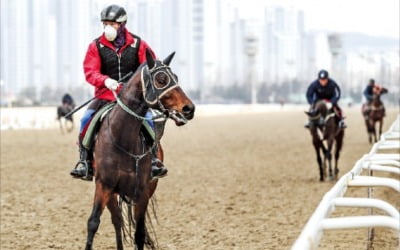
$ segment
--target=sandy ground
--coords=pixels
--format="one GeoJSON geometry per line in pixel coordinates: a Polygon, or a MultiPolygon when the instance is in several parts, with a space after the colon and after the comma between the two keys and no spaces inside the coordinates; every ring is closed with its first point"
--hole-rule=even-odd
{"type": "MultiPolygon", "coordinates": [[[[289,249],[326,192],[333,186],[334,182],[319,183],[318,171],[309,133],[303,127],[306,118],[303,112],[287,112],[214,117],[196,117],[188,126],[176,128],[170,121],[162,142],[165,149],[165,163],[169,170],[169,176],[160,180],[156,194],[158,222],[155,226],[160,249],[289,249]]],[[[83,249],[86,237],[86,223],[90,213],[95,184],[70,178],[69,173],[77,160],[76,131],[62,136],[58,130],[47,130],[1,131],[1,249],[83,249]]],[[[350,170],[358,159],[370,150],[362,118],[358,109],[346,109],[348,128],[345,135],[344,146],[339,164],[340,176],[350,170]]],[[[319,249],[366,249],[367,229],[325,232],[319,249]]],[[[94,244],[95,249],[115,249],[115,240],[109,212],[105,210],[94,244]]],[[[376,228],[374,249],[399,249],[399,241],[394,231],[386,229],[376,228]]],[[[374,195],[388,201],[400,208],[400,196],[391,189],[377,189],[374,195]]],[[[361,213],[366,215],[368,210],[342,209],[335,211],[335,215],[361,213]]],[[[399,110],[388,110],[384,131],[389,127],[399,110]]],[[[350,188],[346,194],[365,197],[366,188],[350,188]]]]}

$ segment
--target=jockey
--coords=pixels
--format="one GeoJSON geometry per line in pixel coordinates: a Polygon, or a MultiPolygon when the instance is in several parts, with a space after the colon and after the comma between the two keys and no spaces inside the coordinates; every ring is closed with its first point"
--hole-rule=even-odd
{"type": "Polygon", "coordinates": [[[372,100],[373,96],[373,90],[376,85],[375,86],[375,81],[374,79],[370,79],[368,84],[363,93],[366,99],[368,104],[370,104],[372,100]]]}
{"type": "MultiPolygon", "coordinates": [[[[329,73],[325,70],[320,70],[318,74],[318,79],[314,80],[310,85],[307,90],[306,97],[308,102],[311,106],[310,109],[313,110],[317,102],[321,100],[328,100],[332,105],[334,110],[339,118],[339,124],[338,124],[340,128],[346,128],[343,118],[342,112],[338,104],[341,95],[341,91],[337,83],[333,79],[329,78],[329,73]]],[[[305,125],[306,129],[310,127],[310,121],[305,125]]]]}
{"type": "Polygon", "coordinates": [[[62,100],[62,105],[67,107],[71,107],[72,109],[76,106],[75,105],[74,101],[71,95],[67,93],[63,95],[62,100]]]}
{"type": "MultiPolygon", "coordinates": [[[[383,94],[388,92],[386,88],[384,88],[380,85],[375,83],[375,80],[371,78],[363,93],[367,101],[366,105],[363,105],[363,110],[364,118],[367,119],[368,119],[368,115],[371,109],[372,99],[373,101],[373,97],[376,93],[376,95],[383,94]]],[[[383,106],[384,113],[384,117],[385,115],[385,108],[383,106]]]]}
{"type": "MultiPolygon", "coordinates": [[[[119,92],[119,80],[131,72],[135,72],[140,65],[146,61],[146,49],[150,50],[155,59],[155,55],[147,43],[139,37],[130,33],[126,27],[127,17],[125,9],[117,5],[110,5],[102,10],[101,15],[101,20],[104,27],[104,31],[102,35],[90,43],[83,63],[85,76],[88,83],[95,87],[95,96],[100,95],[92,101],[82,117],[79,135],[79,143],[80,159],[70,174],[74,177],[90,181],[93,177],[93,170],[91,165],[92,155],[82,144],[83,138],[89,123],[95,112],[108,103],[116,100],[111,90],[119,92]]],[[[162,165],[158,166],[157,162],[160,162],[155,155],[157,153],[153,151],[152,168],[152,176],[160,178],[166,175],[167,169],[162,165]]],[[[147,117],[152,116],[149,111],[147,117]]],[[[155,124],[150,124],[152,128],[155,124]]]]}

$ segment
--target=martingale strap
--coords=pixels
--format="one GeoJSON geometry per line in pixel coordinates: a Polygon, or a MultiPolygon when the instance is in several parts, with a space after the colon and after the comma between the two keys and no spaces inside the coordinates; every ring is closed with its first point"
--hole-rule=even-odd
{"type": "MultiPolygon", "coordinates": [[[[93,146],[94,140],[94,138],[97,132],[99,126],[108,113],[115,107],[116,103],[117,102],[113,102],[107,104],[103,107],[97,112],[96,113],[91,120],[85,135],[83,139],[82,144],[86,149],[91,150],[93,146]]],[[[147,133],[145,134],[153,140],[155,139],[155,133],[151,126],[150,126],[148,121],[144,120],[141,127],[142,132],[147,133]]]]}

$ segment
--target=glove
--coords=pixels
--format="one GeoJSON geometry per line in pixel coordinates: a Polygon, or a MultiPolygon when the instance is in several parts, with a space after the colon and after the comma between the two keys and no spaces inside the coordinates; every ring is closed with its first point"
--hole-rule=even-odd
{"type": "Polygon", "coordinates": [[[109,89],[114,91],[117,90],[118,86],[119,88],[119,84],[116,80],[109,78],[107,78],[104,82],[105,86],[109,89]]]}

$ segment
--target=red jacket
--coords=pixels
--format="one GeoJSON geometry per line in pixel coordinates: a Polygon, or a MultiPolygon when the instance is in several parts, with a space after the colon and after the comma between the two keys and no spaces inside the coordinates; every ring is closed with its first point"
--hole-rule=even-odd
{"type": "MultiPolygon", "coordinates": [[[[85,57],[83,64],[86,81],[95,87],[95,95],[96,95],[105,91],[102,95],[97,98],[101,99],[114,101],[115,99],[111,91],[106,88],[104,84],[105,79],[110,77],[101,73],[101,59],[96,43],[95,39],[89,46],[87,51],[85,57]]],[[[144,40],[140,40],[140,46],[138,50],[139,63],[142,63],[146,61],[146,57],[145,53],[147,47],[152,52],[153,58],[156,58],[154,53],[149,46],[144,40]]],[[[135,39],[129,32],[126,28],[126,41],[125,43],[118,52],[120,54],[128,46],[134,43],[135,39]]],[[[115,48],[113,44],[106,39],[103,33],[99,41],[102,44],[112,49],[117,53],[115,48]]]]}

